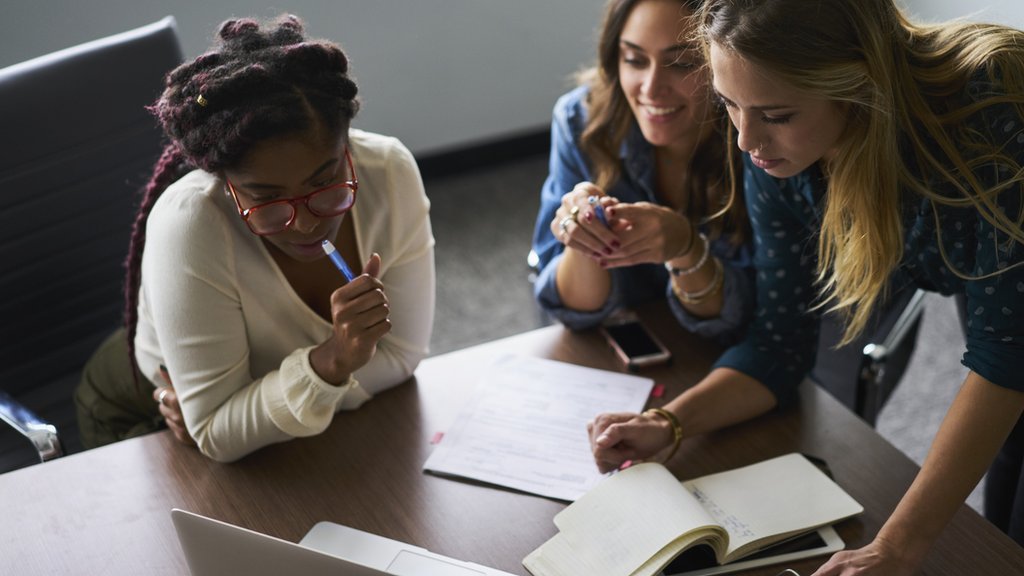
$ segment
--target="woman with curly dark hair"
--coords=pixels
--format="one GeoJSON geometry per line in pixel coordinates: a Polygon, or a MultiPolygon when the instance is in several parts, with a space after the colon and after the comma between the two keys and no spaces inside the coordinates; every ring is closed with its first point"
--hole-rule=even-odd
{"type": "MultiPolygon", "coordinates": [[[[151,393],[170,428],[182,442],[195,442],[202,453],[217,460],[232,461],[268,444],[323,432],[337,411],[357,408],[375,393],[407,380],[427,351],[434,311],[433,239],[429,219],[429,205],[416,164],[408,150],[396,139],[349,128],[359,104],[347,57],[336,44],[305,39],[300,19],[285,15],[268,27],[248,18],[222,23],[217,47],[168,74],[165,91],[152,108],[170,140],[145,191],[132,235],[126,285],[126,340],[107,342],[106,349],[126,346],[143,379],[159,384],[151,393]],[[325,256],[323,241],[330,241],[356,272],[350,281],[325,256]]],[[[91,426],[93,444],[124,436],[116,424],[96,422],[98,398],[113,396],[96,387],[106,385],[86,371],[78,396],[83,433],[91,426]]]]}

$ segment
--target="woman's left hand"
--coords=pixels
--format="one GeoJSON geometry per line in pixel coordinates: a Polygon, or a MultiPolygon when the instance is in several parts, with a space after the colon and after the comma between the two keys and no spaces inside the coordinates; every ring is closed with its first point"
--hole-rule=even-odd
{"type": "Polygon", "coordinates": [[[915,573],[918,562],[902,557],[898,548],[877,538],[872,542],[861,549],[841,551],[835,554],[811,576],[910,576],[915,573]]]}
{"type": "Polygon", "coordinates": [[[610,221],[614,221],[614,227],[621,241],[621,247],[606,259],[607,267],[619,267],[645,263],[662,263],[671,259],[687,248],[696,236],[688,220],[682,215],[667,207],[647,202],[630,203],[622,203],[605,209],[610,221]]]}
{"type": "Polygon", "coordinates": [[[165,385],[154,388],[153,397],[158,404],[159,410],[164,419],[167,426],[179,443],[190,446],[196,446],[195,442],[188,432],[186,428],[182,411],[174,388],[167,371],[161,367],[161,374],[165,385]]]}

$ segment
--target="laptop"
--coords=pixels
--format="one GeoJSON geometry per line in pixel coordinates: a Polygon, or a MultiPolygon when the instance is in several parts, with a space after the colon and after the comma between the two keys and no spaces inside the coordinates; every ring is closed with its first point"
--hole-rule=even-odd
{"type": "Polygon", "coordinates": [[[484,566],[451,558],[411,545],[331,522],[321,522],[315,525],[298,544],[179,509],[172,509],[171,516],[192,576],[220,576],[224,574],[244,574],[248,576],[278,576],[289,573],[317,576],[321,575],[342,576],[513,576],[508,573],[484,566]]]}

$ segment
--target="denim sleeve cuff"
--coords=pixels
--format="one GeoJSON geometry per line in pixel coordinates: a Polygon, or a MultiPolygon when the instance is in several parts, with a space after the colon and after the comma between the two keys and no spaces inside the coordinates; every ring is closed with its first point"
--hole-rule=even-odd
{"type": "Polygon", "coordinates": [[[611,291],[608,299],[600,309],[592,311],[578,311],[564,307],[557,290],[556,277],[558,265],[564,252],[554,257],[539,273],[535,282],[534,289],[535,296],[541,308],[553,318],[573,330],[581,330],[593,327],[598,325],[613,312],[620,300],[618,296],[618,283],[615,272],[611,274],[611,291]]]}
{"type": "Polygon", "coordinates": [[[741,339],[752,316],[754,298],[752,282],[749,275],[743,271],[727,265],[724,269],[723,299],[722,308],[718,316],[711,318],[698,318],[685,309],[675,295],[670,281],[666,289],[666,297],[675,316],[684,329],[703,338],[715,341],[723,345],[732,345],[741,339]]]}

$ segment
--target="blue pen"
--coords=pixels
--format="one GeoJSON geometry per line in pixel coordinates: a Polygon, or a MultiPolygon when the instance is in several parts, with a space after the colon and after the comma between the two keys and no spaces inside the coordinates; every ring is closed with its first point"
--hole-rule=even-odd
{"type": "Polygon", "coordinates": [[[322,248],[327,256],[342,273],[350,283],[354,279],[354,275],[340,254],[335,247],[330,241],[326,239],[322,241],[322,248]]]}
{"type": "Polygon", "coordinates": [[[607,228],[610,226],[602,204],[600,202],[600,198],[596,195],[590,195],[588,198],[588,202],[593,209],[599,222],[607,228]]]}

